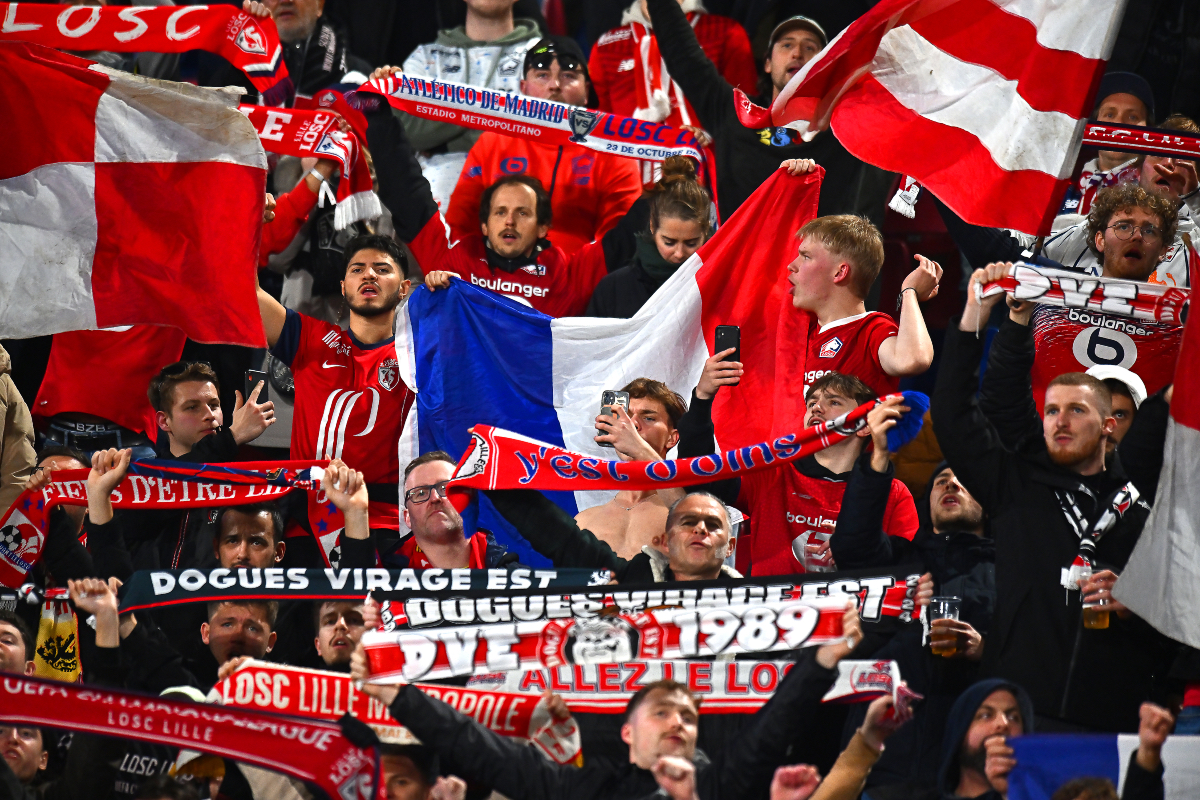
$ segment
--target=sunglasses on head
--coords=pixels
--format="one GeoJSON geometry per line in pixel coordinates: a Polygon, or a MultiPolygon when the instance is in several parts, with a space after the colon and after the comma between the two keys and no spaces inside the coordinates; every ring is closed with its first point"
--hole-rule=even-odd
{"type": "Polygon", "coordinates": [[[582,62],[572,55],[568,54],[559,54],[555,49],[548,47],[529,55],[526,61],[526,71],[533,70],[548,70],[556,60],[561,71],[569,71],[584,72],[585,68],[582,62]]]}

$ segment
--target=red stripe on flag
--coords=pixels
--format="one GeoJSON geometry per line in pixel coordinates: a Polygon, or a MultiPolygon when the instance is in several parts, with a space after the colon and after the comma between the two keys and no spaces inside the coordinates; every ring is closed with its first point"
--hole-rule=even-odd
{"type": "Polygon", "coordinates": [[[870,75],[843,96],[833,116],[832,127],[839,141],[856,157],[887,170],[921,176],[921,183],[966,221],[981,226],[1014,228],[1026,231],[1048,231],[1069,183],[1037,170],[1006,171],[997,165],[979,139],[968,131],[929,120],[902,105],[870,75]],[[886,137],[879,136],[881,130],[889,131],[886,137]]]}
{"type": "Polygon", "coordinates": [[[798,245],[795,234],[803,224],[816,216],[822,170],[796,178],[776,170],[699,252],[704,262],[695,275],[702,300],[701,325],[711,354],[716,326],[724,324],[741,327],[741,356],[745,372],[738,387],[717,393],[712,415],[723,442],[741,444],[773,440],[777,436],[795,432],[804,416],[803,379],[807,337],[807,320],[794,310],[787,280],[787,265],[796,256],[798,245]]]}
{"type": "Polygon", "coordinates": [[[957,0],[952,10],[932,14],[912,21],[909,26],[941,50],[963,61],[988,67],[1005,77],[1018,82],[1018,92],[1032,108],[1043,111],[1058,111],[1074,118],[1087,117],[1092,109],[1092,98],[1106,62],[1085,57],[1077,53],[1046,48],[1037,41],[1037,28],[1028,19],[1006,12],[989,0],[957,0]],[[980,46],[986,42],[996,43],[991,46],[980,46]]]}
{"type": "MultiPolygon", "coordinates": [[[[1192,429],[1200,431],[1200,370],[1193,368],[1179,368],[1183,365],[1194,365],[1200,362],[1200,314],[1193,308],[1189,313],[1185,326],[1176,366],[1175,383],[1171,400],[1170,412],[1175,421],[1192,429]]],[[[1192,257],[1191,264],[1190,285],[1194,287],[1200,286],[1200,262],[1192,257]]],[[[1178,497],[1177,502],[1183,503],[1188,502],[1178,497]]]]}
{"type": "Polygon", "coordinates": [[[64,162],[89,163],[94,160],[95,140],[94,118],[99,99],[109,83],[109,77],[87,68],[92,62],[38,45],[19,42],[0,42],[0,107],[9,109],[4,121],[8,129],[4,158],[0,160],[0,180],[25,174],[44,165],[64,162]]]}
{"type": "Polygon", "coordinates": [[[103,327],[142,323],[176,326],[198,341],[265,347],[254,282],[265,190],[265,174],[261,169],[219,162],[189,163],[97,163],[95,196],[98,225],[98,240],[92,276],[97,325],[103,327]]]}

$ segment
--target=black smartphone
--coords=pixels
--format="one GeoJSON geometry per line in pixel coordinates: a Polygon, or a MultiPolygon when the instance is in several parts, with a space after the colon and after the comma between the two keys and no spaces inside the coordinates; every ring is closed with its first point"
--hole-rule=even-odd
{"type": "Polygon", "coordinates": [[[719,353],[731,348],[735,348],[735,352],[723,361],[740,362],[740,327],[735,325],[718,325],[715,330],[714,341],[714,353],[719,353]]]}
{"type": "Polygon", "coordinates": [[[263,385],[256,401],[259,404],[268,402],[268,386],[267,373],[263,371],[253,370],[246,370],[243,398],[248,402],[251,394],[255,386],[261,381],[263,385]]]}
{"type": "MultiPolygon", "coordinates": [[[[613,416],[612,406],[617,405],[622,405],[628,412],[630,396],[628,392],[612,390],[604,390],[602,393],[602,399],[601,408],[599,414],[605,416],[613,416]]],[[[614,444],[601,442],[601,446],[612,448],[614,444]]],[[[603,435],[608,432],[597,428],[597,435],[603,435]]]]}

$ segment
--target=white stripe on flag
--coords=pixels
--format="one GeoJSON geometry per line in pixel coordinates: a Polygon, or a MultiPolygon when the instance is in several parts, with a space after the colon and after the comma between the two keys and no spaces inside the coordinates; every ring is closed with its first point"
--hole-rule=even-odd
{"type": "Polygon", "coordinates": [[[1034,110],[1019,93],[1017,82],[1006,79],[992,69],[962,61],[941,50],[906,24],[884,35],[870,69],[874,77],[902,105],[927,119],[966,131],[976,136],[1001,168],[1009,171],[1036,170],[1064,180],[1073,169],[1079,136],[1085,122],[1060,113],[1034,110]]]}
{"type": "MultiPolygon", "coordinates": [[[[1195,492],[1196,476],[1200,474],[1200,432],[1171,419],[1168,426],[1163,461],[1155,502],[1137,543],[1114,589],[1114,597],[1164,635],[1200,649],[1200,616],[1195,612],[1200,605],[1200,501],[1195,492]]],[[[1178,391],[1174,401],[1180,402],[1178,391]]]]}
{"type": "Polygon", "coordinates": [[[59,163],[40,166],[24,174],[0,181],[0,338],[13,337],[21,338],[63,331],[95,329],[97,323],[91,284],[92,264],[97,244],[98,226],[95,208],[95,168],[92,164],[59,163]]]}
{"type": "Polygon", "coordinates": [[[99,162],[123,162],[130,163],[225,162],[266,170],[266,156],[258,136],[249,120],[237,110],[236,98],[225,92],[176,83],[159,82],[96,66],[92,68],[109,76],[111,81],[98,104],[95,117],[96,131],[95,160],[99,162]]]}
{"type": "Polygon", "coordinates": [[[1061,0],[1055,3],[1044,0],[991,0],[1005,11],[1028,20],[1037,28],[1037,41],[1043,46],[1051,49],[1076,52],[1087,58],[1108,60],[1119,26],[1109,24],[1114,18],[1119,20],[1127,0],[1089,0],[1082,2],[1075,0],[1061,0]]]}
{"type": "MultiPolygon", "coordinates": [[[[564,318],[552,320],[554,401],[566,449],[608,460],[616,458],[614,450],[596,445],[594,419],[599,410],[602,390],[619,389],[639,376],[659,380],[688,399],[698,380],[708,353],[701,326],[702,300],[695,276],[703,261],[694,254],[650,299],[631,320],[584,318],[564,318]]],[[[609,501],[614,492],[575,492],[579,510],[609,501]]]]}

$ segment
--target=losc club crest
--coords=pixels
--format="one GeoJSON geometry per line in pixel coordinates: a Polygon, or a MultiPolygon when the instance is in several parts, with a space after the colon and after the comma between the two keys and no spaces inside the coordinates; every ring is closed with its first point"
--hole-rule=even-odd
{"type": "Polygon", "coordinates": [[[381,362],[378,369],[378,382],[380,386],[386,390],[391,390],[397,385],[399,378],[399,372],[398,361],[392,357],[381,362]]]}
{"type": "Polygon", "coordinates": [[[600,112],[592,111],[577,107],[571,109],[568,116],[568,122],[574,134],[568,140],[575,143],[583,143],[587,141],[587,136],[596,126],[600,117],[600,112]]]}
{"type": "Polygon", "coordinates": [[[235,38],[234,43],[236,47],[249,54],[267,56],[266,44],[263,36],[256,27],[246,24],[238,33],[235,38]]]}
{"type": "Polygon", "coordinates": [[[490,451],[490,447],[486,440],[479,434],[472,432],[470,444],[466,456],[458,467],[453,477],[454,480],[471,477],[481,474],[485,471],[488,462],[490,451]]]}

